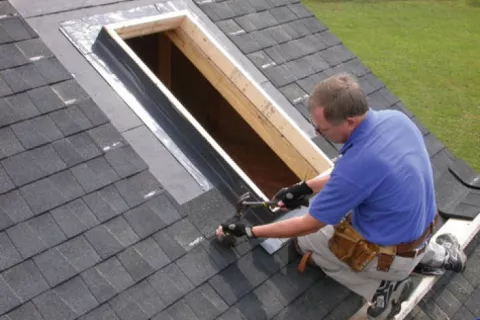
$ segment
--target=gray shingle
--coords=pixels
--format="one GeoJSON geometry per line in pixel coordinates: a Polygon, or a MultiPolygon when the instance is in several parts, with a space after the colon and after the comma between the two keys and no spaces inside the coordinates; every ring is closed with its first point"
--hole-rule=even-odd
{"type": "Polygon", "coordinates": [[[14,294],[12,290],[6,282],[2,276],[0,276],[0,314],[2,314],[8,311],[21,304],[21,302],[18,297],[14,294]]]}
{"type": "Polygon", "coordinates": [[[0,70],[10,68],[28,63],[28,61],[25,57],[14,44],[8,44],[0,45],[0,70]]]}
{"type": "Polygon", "coordinates": [[[202,245],[205,249],[210,257],[221,270],[238,259],[240,255],[234,249],[225,247],[224,245],[220,244],[216,238],[212,238],[210,239],[206,239],[201,242],[202,245]]]}
{"type": "Polygon", "coordinates": [[[33,117],[38,115],[39,113],[38,109],[36,108],[25,93],[15,95],[6,97],[4,99],[0,99],[0,111],[2,115],[0,119],[0,126],[6,125],[33,117]]]}
{"type": "Polygon", "coordinates": [[[478,302],[480,301],[480,287],[477,287],[475,291],[473,292],[469,298],[465,303],[465,305],[474,315],[478,317],[480,314],[480,306],[478,302]]]}
{"type": "Polygon", "coordinates": [[[46,84],[45,80],[32,63],[15,68],[7,69],[0,72],[0,73],[3,78],[7,83],[14,93],[24,91],[38,87],[46,84]]]}
{"type": "Polygon", "coordinates": [[[104,151],[108,151],[114,148],[120,147],[127,144],[126,140],[125,140],[114,126],[110,123],[107,123],[101,126],[88,130],[88,133],[100,149],[104,151]]]}
{"type": "Polygon", "coordinates": [[[313,56],[307,56],[294,60],[290,61],[284,65],[292,74],[295,79],[301,79],[328,68],[328,66],[325,62],[322,66],[322,60],[311,58],[313,56]]]}
{"type": "Polygon", "coordinates": [[[138,237],[134,232],[123,217],[120,216],[111,220],[106,223],[89,230],[85,234],[86,237],[96,250],[100,256],[104,259],[114,254],[131,245],[140,239],[138,237]]]}
{"type": "Polygon", "coordinates": [[[33,299],[33,302],[44,318],[44,319],[55,320],[71,320],[75,319],[76,315],[74,312],[68,305],[59,295],[55,290],[50,290],[33,299]]]}
{"type": "Polygon", "coordinates": [[[175,260],[182,255],[195,247],[203,237],[198,230],[194,227],[188,219],[184,219],[155,234],[154,238],[163,250],[171,260],[175,260]]]}
{"type": "Polygon", "coordinates": [[[217,2],[213,3],[207,3],[201,6],[202,9],[207,16],[214,22],[231,18],[235,16],[236,16],[236,14],[230,7],[227,2],[217,2]]]}
{"type": "Polygon", "coordinates": [[[298,37],[299,36],[296,32],[292,32],[288,26],[284,25],[279,25],[272,27],[268,28],[261,31],[259,32],[264,32],[270,36],[277,44],[280,44],[294,39],[298,37]]]}
{"type": "Polygon", "coordinates": [[[266,29],[262,29],[264,30],[255,31],[249,34],[250,35],[252,36],[259,45],[259,48],[262,49],[272,46],[277,44],[277,41],[272,37],[270,33],[268,33],[266,29]]]}
{"type": "Polygon", "coordinates": [[[307,36],[312,34],[312,30],[309,30],[305,24],[305,23],[302,18],[302,20],[295,20],[291,22],[282,25],[282,29],[293,39],[296,39],[307,36]]]}
{"type": "Polygon", "coordinates": [[[32,38],[33,35],[28,31],[32,30],[27,26],[25,21],[20,17],[16,17],[12,16],[10,17],[5,17],[0,20],[0,25],[10,37],[12,41],[20,41],[32,38]]]}
{"type": "Polygon", "coordinates": [[[74,105],[67,108],[53,112],[50,116],[57,126],[65,136],[71,135],[91,128],[93,125],[87,117],[83,113],[78,106],[74,105]]]}
{"type": "Polygon", "coordinates": [[[5,320],[43,320],[42,316],[41,315],[32,302],[27,302],[16,309],[12,311],[8,314],[8,318],[5,320]]]}
{"type": "Polygon", "coordinates": [[[53,217],[62,230],[69,238],[74,236],[87,230],[99,224],[99,222],[96,217],[82,199],[77,199],[57,208],[51,211],[53,217]]]}
{"type": "Polygon", "coordinates": [[[88,99],[80,102],[77,105],[94,126],[98,126],[105,123],[109,121],[108,117],[105,114],[92,99],[88,99]]]}
{"type": "Polygon", "coordinates": [[[451,320],[460,320],[471,319],[475,319],[476,316],[480,315],[480,313],[475,316],[475,315],[471,313],[465,305],[463,305],[457,312],[454,317],[451,318],[451,320]]]}
{"type": "Polygon", "coordinates": [[[37,117],[32,119],[23,121],[12,125],[12,129],[17,137],[21,142],[23,146],[27,149],[33,148],[40,145],[48,143],[63,137],[62,133],[61,133],[52,120],[47,114],[43,116],[37,117]]]}
{"type": "Polygon", "coordinates": [[[0,97],[1,97],[12,94],[13,93],[12,91],[8,85],[2,77],[0,73],[0,97]]]}
{"type": "Polygon", "coordinates": [[[317,269],[311,268],[307,268],[303,274],[298,273],[296,263],[292,263],[283,268],[277,273],[267,280],[265,283],[271,291],[284,306],[289,304],[306,290],[321,277],[321,272],[317,269]]]}
{"type": "Polygon", "coordinates": [[[164,304],[156,293],[146,280],[131,287],[109,301],[110,305],[121,319],[131,319],[140,320],[149,318],[159,312],[164,308],[164,304]]]}
{"type": "Polygon", "coordinates": [[[105,302],[111,298],[116,294],[121,292],[130,286],[134,284],[134,281],[129,274],[121,264],[116,257],[113,257],[83,272],[81,276],[96,299],[101,303],[105,302]]]}
{"type": "Polygon", "coordinates": [[[59,62],[57,58],[54,57],[49,59],[41,59],[34,62],[35,66],[47,83],[50,84],[70,79],[72,78],[71,74],[67,71],[65,67],[59,62]]]}
{"type": "Polygon", "coordinates": [[[91,159],[98,156],[102,153],[100,149],[96,146],[94,142],[88,134],[84,132],[53,142],[53,146],[62,159],[69,167],[77,164],[91,159]]]}
{"type": "Polygon", "coordinates": [[[173,223],[181,218],[179,214],[169,198],[168,198],[163,194],[156,197],[125,213],[125,217],[137,234],[142,238],[144,238],[156,232],[166,226],[173,223]]]}
{"type": "Polygon", "coordinates": [[[0,235],[0,271],[10,267],[15,264],[23,260],[22,258],[5,232],[1,232],[0,235]]]}
{"type": "Polygon", "coordinates": [[[48,48],[43,41],[39,38],[31,39],[15,43],[15,45],[23,54],[27,59],[32,60],[37,60],[40,58],[46,58],[53,57],[53,54],[48,48]]]}
{"type": "MultiPolygon", "coordinates": [[[[0,44],[8,43],[12,42],[12,40],[10,36],[7,32],[3,27],[1,24],[1,20],[0,22],[0,44]]],[[[3,318],[0,318],[1,319],[3,320],[3,318]]]]}
{"type": "Polygon", "coordinates": [[[160,298],[166,306],[171,304],[189,292],[194,289],[194,286],[182,272],[175,263],[172,263],[148,277],[148,280],[153,289],[156,291],[160,298]]]}
{"type": "Polygon", "coordinates": [[[117,174],[107,162],[104,157],[98,157],[76,166],[70,169],[72,173],[80,184],[84,189],[88,193],[102,188],[118,180],[120,178],[117,174]]]}
{"type": "Polygon", "coordinates": [[[197,286],[208,279],[214,275],[219,271],[219,267],[215,263],[210,257],[207,252],[203,246],[196,246],[185,255],[177,260],[176,262],[179,267],[185,274],[190,280],[193,284],[197,286]]]}
{"type": "Polygon", "coordinates": [[[14,293],[20,298],[22,302],[26,302],[28,300],[44,291],[50,289],[46,281],[32,260],[28,260],[20,264],[3,272],[2,276],[14,293]]]}
{"type": "Polygon", "coordinates": [[[69,278],[73,277],[77,273],[73,266],[68,262],[67,258],[63,256],[57,248],[53,248],[38,255],[33,258],[36,264],[51,287],[53,287],[69,278]]]}
{"type": "Polygon", "coordinates": [[[269,10],[269,12],[280,24],[292,21],[298,18],[297,17],[287,6],[283,6],[281,7],[273,8],[269,10]]]}
{"type": "Polygon", "coordinates": [[[15,188],[14,184],[13,183],[8,175],[2,166],[0,166],[0,194],[3,193],[5,193],[15,188]]]}
{"type": "Polygon", "coordinates": [[[253,8],[257,11],[260,11],[269,9],[273,7],[273,4],[268,0],[248,0],[248,1],[253,8]]]}
{"type": "Polygon", "coordinates": [[[184,299],[177,302],[164,311],[157,316],[151,320],[170,320],[181,319],[196,320],[200,319],[195,315],[194,311],[190,308],[184,299]]]}
{"type": "Polygon", "coordinates": [[[251,293],[247,295],[238,302],[235,306],[242,312],[243,316],[247,319],[251,319],[257,317],[268,319],[272,318],[274,316],[282,310],[283,306],[279,300],[275,296],[268,286],[264,284],[257,288],[251,293]]]}
{"type": "Polygon", "coordinates": [[[65,81],[61,82],[54,85],[52,87],[57,94],[58,94],[65,104],[69,105],[71,104],[81,102],[79,101],[90,99],[89,95],[85,91],[79,84],[75,79],[65,81]]]}
{"type": "Polygon", "coordinates": [[[449,317],[453,317],[453,316],[460,308],[462,304],[448,289],[448,288],[443,287],[445,288],[440,289],[435,298],[434,299],[437,304],[448,316],[449,317]]]}
{"type": "Polygon", "coordinates": [[[292,104],[295,104],[303,102],[304,100],[308,98],[308,94],[297,84],[293,83],[281,88],[279,88],[279,89],[292,104]]]}
{"type": "Polygon", "coordinates": [[[78,319],[81,320],[99,320],[97,319],[106,320],[120,320],[108,304],[103,304],[98,307],[80,318],[78,319]]]}
{"type": "Polygon", "coordinates": [[[430,156],[431,157],[433,156],[445,148],[444,144],[437,138],[431,133],[430,133],[423,137],[424,138],[427,149],[430,156]]]}
{"type": "Polygon", "coordinates": [[[213,188],[194,199],[182,205],[182,212],[188,215],[189,219],[200,231],[206,238],[213,236],[218,225],[219,221],[225,221],[236,215],[236,208],[222,195],[218,189],[213,188]]]}
{"type": "Polygon", "coordinates": [[[110,151],[105,154],[105,158],[121,178],[124,178],[149,168],[145,162],[136,152],[130,145],[119,148],[116,148],[110,151]]]}
{"type": "Polygon", "coordinates": [[[300,3],[295,3],[297,4],[290,4],[286,6],[299,18],[303,18],[313,16],[312,12],[309,11],[304,5],[300,3]]]}
{"type": "Polygon", "coordinates": [[[3,160],[2,164],[5,169],[17,187],[20,186],[62,170],[66,168],[65,164],[55,151],[51,145],[46,145],[11,157],[3,160]]]}
{"type": "Polygon", "coordinates": [[[27,258],[41,251],[58,244],[66,240],[66,238],[49,213],[47,213],[16,225],[7,230],[8,234],[17,248],[24,258],[27,258]]]}
{"type": "Polygon", "coordinates": [[[252,290],[254,287],[244,274],[242,274],[236,265],[232,264],[218,274],[212,277],[208,282],[220,295],[229,305],[233,305],[236,302],[242,297],[252,290]]]}
{"type": "Polygon", "coordinates": [[[227,20],[221,21],[216,23],[217,27],[220,28],[227,36],[244,33],[246,32],[232,19],[227,20]]]}
{"type": "Polygon", "coordinates": [[[96,216],[98,220],[102,222],[107,220],[129,209],[129,207],[123,199],[115,187],[116,186],[111,185],[97,191],[93,193],[88,194],[83,198],[89,207],[96,216]]]}
{"type": "Polygon", "coordinates": [[[248,55],[248,58],[261,70],[270,67],[274,66],[276,63],[263,51],[258,51],[248,55]]]}
{"type": "Polygon", "coordinates": [[[241,0],[231,0],[227,2],[229,7],[235,14],[235,16],[238,16],[256,12],[255,8],[247,1],[241,0]]]}
{"type": "Polygon", "coordinates": [[[248,54],[262,49],[262,47],[255,39],[251,34],[240,34],[232,36],[230,38],[238,47],[244,54],[248,54]]]}
{"type": "Polygon", "coordinates": [[[80,276],[77,276],[58,286],[54,290],[58,295],[69,307],[75,314],[77,316],[82,315],[91,310],[99,305],[80,276]]]}
{"type": "Polygon", "coordinates": [[[69,171],[62,171],[46,178],[37,181],[22,187],[20,189],[22,195],[32,210],[35,215],[51,209],[81,196],[84,195],[84,191],[69,171]]]}
{"type": "Polygon", "coordinates": [[[150,237],[128,248],[124,251],[118,254],[118,258],[135,281],[138,281],[144,278],[168,264],[170,260],[155,241],[153,238],[150,237]]]}
{"type": "Polygon", "coordinates": [[[52,89],[50,86],[44,86],[28,91],[27,93],[29,97],[34,104],[40,112],[45,113],[53,111],[64,107],[64,103],[62,101],[58,96],[52,89]]]}
{"type": "Polygon", "coordinates": [[[11,156],[24,150],[24,149],[19,141],[15,136],[12,130],[8,127],[0,129],[0,159],[2,159],[11,156]]]}
{"type": "Polygon", "coordinates": [[[145,170],[131,177],[122,180],[115,183],[115,186],[130,207],[138,205],[162,191],[163,187],[150,171],[145,170]]]}
{"type": "Polygon", "coordinates": [[[222,313],[228,309],[227,305],[222,299],[212,288],[207,282],[191,292],[187,296],[186,294],[185,300],[189,307],[193,310],[200,320],[213,319],[217,317],[222,313]]]}
{"type": "Polygon", "coordinates": [[[235,20],[245,31],[249,32],[269,27],[273,26],[278,24],[278,22],[272,14],[268,11],[264,11],[260,12],[256,12],[239,17],[235,18],[235,20]]]}
{"type": "Polygon", "coordinates": [[[60,252],[68,261],[75,269],[78,273],[86,269],[99,262],[101,259],[93,247],[86,239],[83,235],[81,235],[63,243],[57,247],[60,252]]]}

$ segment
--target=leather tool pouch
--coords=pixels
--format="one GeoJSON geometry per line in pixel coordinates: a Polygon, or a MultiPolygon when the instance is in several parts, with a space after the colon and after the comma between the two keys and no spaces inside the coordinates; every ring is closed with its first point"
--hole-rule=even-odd
{"type": "Polygon", "coordinates": [[[351,269],[357,272],[362,271],[373,259],[379,251],[379,247],[376,245],[368,242],[359,234],[347,220],[345,220],[334,226],[335,233],[329,240],[328,245],[333,254],[340,260],[349,265],[351,269]]]}
{"type": "Polygon", "coordinates": [[[397,253],[396,247],[394,246],[382,246],[384,247],[379,247],[379,252],[378,256],[377,269],[379,271],[388,272],[393,261],[397,253]]]}

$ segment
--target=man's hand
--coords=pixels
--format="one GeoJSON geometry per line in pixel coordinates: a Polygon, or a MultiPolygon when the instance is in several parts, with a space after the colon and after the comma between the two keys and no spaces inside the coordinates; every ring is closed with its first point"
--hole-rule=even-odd
{"type": "Polygon", "coordinates": [[[313,190],[309,187],[305,181],[300,182],[295,184],[291,186],[280,189],[274,196],[273,199],[279,201],[278,205],[282,208],[291,209],[295,209],[303,205],[308,207],[309,203],[307,196],[313,194],[313,190]]]}
{"type": "Polygon", "coordinates": [[[252,227],[248,227],[243,224],[238,224],[232,223],[230,224],[222,224],[217,232],[217,236],[218,235],[220,231],[224,234],[231,234],[237,237],[247,236],[249,238],[256,238],[252,231],[252,227]]]}

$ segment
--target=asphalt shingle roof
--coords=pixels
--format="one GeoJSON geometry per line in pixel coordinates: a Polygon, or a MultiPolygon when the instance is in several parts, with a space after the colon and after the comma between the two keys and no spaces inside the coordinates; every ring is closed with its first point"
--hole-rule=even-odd
{"type": "MultiPolygon", "coordinates": [[[[172,196],[170,187],[162,184],[155,178],[147,164],[32,29],[7,1],[0,1],[0,319],[123,319],[347,319],[363,305],[361,298],[315,269],[309,268],[301,275],[295,270],[298,259],[287,245],[270,257],[256,242],[241,242],[234,250],[221,247],[212,236],[219,219],[233,216],[234,206],[215,188],[181,204],[172,196]]],[[[374,109],[391,108],[401,110],[415,121],[424,135],[433,164],[439,207],[446,218],[461,215],[472,217],[480,212],[480,194],[477,173],[451,154],[445,147],[339,40],[297,0],[231,0],[214,2],[202,1],[197,4],[299,112],[306,116],[305,100],[315,83],[341,70],[356,74],[374,109]]],[[[480,297],[480,243],[478,235],[468,247],[469,261],[465,274],[446,274],[409,317],[413,319],[472,319],[480,316],[478,304],[480,297]]],[[[340,147],[316,136],[313,140],[331,157],[336,156],[340,147]]]]}

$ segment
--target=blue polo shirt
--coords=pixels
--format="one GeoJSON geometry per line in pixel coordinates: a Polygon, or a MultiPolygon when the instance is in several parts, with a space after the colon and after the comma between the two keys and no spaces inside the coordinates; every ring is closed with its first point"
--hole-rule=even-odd
{"type": "Polygon", "coordinates": [[[354,131],[340,152],[342,156],[335,164],[329,181],[321,192],[311,200],[310,213],[313,217],[326,224],[337,224],[350,210],[352,213],[352,224],[367,240],[380,245],[393,245],[417,239],[434,219],[437,210],[436,206],[432,167],[421,132],[411,120],[401,112],[394,110],[377,111],[370,109],[365,119],[354,131]]]}

